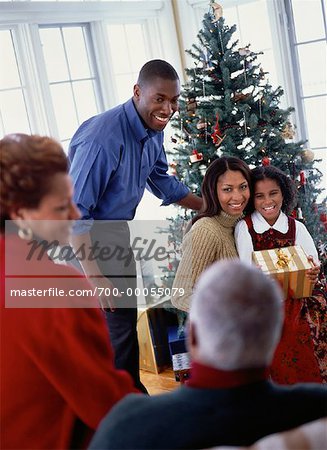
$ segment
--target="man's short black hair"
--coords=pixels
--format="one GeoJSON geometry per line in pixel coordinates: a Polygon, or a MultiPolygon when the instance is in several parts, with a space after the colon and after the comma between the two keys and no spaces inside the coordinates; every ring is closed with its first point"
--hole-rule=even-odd
{"type": "Polygon", "coordinates": [[[137,84],[143,85],[155,78],[159,78],[173,80],[179,80],[179,77],[175,69],[168,62],[159,59],[155,59],[147,62],[141,69],[138,77],[137,84]]]}

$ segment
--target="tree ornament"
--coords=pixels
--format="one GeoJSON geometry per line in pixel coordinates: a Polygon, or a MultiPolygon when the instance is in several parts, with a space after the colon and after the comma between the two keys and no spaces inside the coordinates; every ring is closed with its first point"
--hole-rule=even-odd
{"type": "Polygon", "coordinates": [[[171,262],[169,262],[167,267],[169,271],[172,271],[173,270],[173,266],[171,262]]]}
{"type": "Polygon", "coordinates": [[[304,170],[301,170],[299,174],[300,184],[302,186],[304,186],[306,183],[306,178],[304,170]]]}
{"type": "Polygon", "coordinates": [[[244,94],[241,92],[235,92],[232,98],[234,99],[232,100],[236,103],[240,101],[247,101],[251,96],[251,94],[250,93],[244,94]]]}
{"type": "Polygon", "coordinates": [[[177,168],[177,163],[173,161],[173,163],[172,161],[169,165],[170,171],[169,171],[171,175],[175,175],[173,176],[177,175],[176,166],[177,168]]]}
{"type": "Polygon", "coordinates": [[[203,160],[203,154],[198,152],[196,149],[193,149],[192,153],[189,158],[190,158],[191,163],[199,162],[199,161],[203,160]]]}
{"type": "Polygon", "coordinates": [[[291,122],[286,122],[286,123],[281,133],[281,137],[284,139],[293,139],[295,135],[295,130],[291,122]]]}
{"type": "Polygon", "coordinates": [[[219,116],[217,112],[216,117],[216,122],[215,126],[211,135],[212,140],[216,147],[219,147],[223,141],[225,139],[226,135],[222,135],[219,125],[219,116]]]}
{"type": "Polygon", "coordinates": [[[206,121],[204,119],[200,119],[196,126],[196,127],[198,130],[202,130],[206,128],[206,121]]]}
{"type": "Polygon", "coordinates": [[[320,221],[325,224],[326,222],[327,224],[327,214],[324,212],[320,214],[320,221]]]}
{"type": "Polygon", "coordinates": [[[315,156],[313,151],[310,149],[305,149],[301,151],[301,158],[303,162],[308,163],[313,161],[315,156]]]}
{"type": "Polygon", "coordinates": [[[301,207],[298,207],[297,210],[297,217],[299,220],[303,220],[304,216],[303,218],[303,215],[301,207]]]}
{"type": "Polygon", "coordinates": [[[238,51],[240,55],[240,56],[244,56],[245,57],[249,56],[251,52],[248,46],[240,48],[239,47],[238,51]]]}
{"type": "Polygon", "coordinates": [[[199,167],[199,170],[202,176],[205,176],[205,174],[207,170],[207,166],[205,164],[201,164],[199,167]]]}
{"type": "Polygon", "coordinates": [[[212,24],[220,20],[219,19],[223,16],[223,10],[222,6],[214,2],[211,5],[211,6],[213,10],[213,14],[215,18],[212,20],[212,24]]]}
{"type": "Polygon", "coordinates": [[[195,116],[195,112],[197,105],[196,98],[194,97],[190,97],[187,101],[186,110],[187,108],[187,113],[189,117],[193,117],[195,116]]]}
{"type": "Polygon", "coordinates": [[[266,156],[262,158],[262,165],[265,166],[269,166],[271,162],[270,158],[266,156]]]}

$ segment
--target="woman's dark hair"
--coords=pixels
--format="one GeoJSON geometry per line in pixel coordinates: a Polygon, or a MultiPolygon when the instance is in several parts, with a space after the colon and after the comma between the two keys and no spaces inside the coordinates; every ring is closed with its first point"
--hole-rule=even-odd
{"type": "Polygon", "coordinates": [[[159,78],[166,79],[174,81],[175,80],[179,80],[179,77],[175,69],[168,62],[159,59],[155,59],[147,62],[141,69],[139,74],[137,83],[141,86],[150,82],[155,78],[159,78]]]}
{"type": "Polygon", "coordinates": [[[213,161],[209,166],[204,177],[201,188],[203,202],[203,206],[199,213],[192,219],[192,225],[199,219],[203,217],[211,217],[219,214],[222,209],[218,199],[217,190],[217,185],[219,177],[229,170],[241,172],[244,177],[247,181],[250,189],[251,183],[251,173],[250,169],[246,163],[240,159],[235,157],[221,157],[213,161]]]}
{"type": "Polygon", "coordinates": [[[60,144],[51,138],[34,135],[16,134],[10,134],[0,140],[0,230],[3,231],[5,226],[5,220],[9,220],[11,212],[21,207],[32,208],[37,208],[40,203],[42,198],[48,193],[51,188],[52,176],[58,173],[68,173],[68,160],[60,144]]]}
{"type": "Polygon", "coordinates": [[[251,178],[252,190],[253,194],[250,199],[249,206],[249,212],[253,212],[255,210],[254,205],[254,198],[255,186],[257,182],[265,179],[269,179],[273,180],[277,183],[280,188],[283,197],[282,210],[287,215],[291,213],[295,206],[297,202],[297,190],[295,184],[291,178],[287,176],[284,172],[277,168],[271,165],[266,166],[260,166],[252,169],[251,174],[251,178]]]}

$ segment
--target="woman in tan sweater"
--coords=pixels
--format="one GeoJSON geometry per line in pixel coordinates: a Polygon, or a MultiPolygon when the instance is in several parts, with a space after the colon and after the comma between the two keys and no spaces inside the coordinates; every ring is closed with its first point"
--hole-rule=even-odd
{"type": "Polygon", "coordinates": [[[222,157],[212,162],[208,168],[203,181],[201,189],[203,201],[203,209],[192,219],[192,227],[184,237],[182,247],[182,256],[173,285],[172,303],[177,308],[188,312],[190,305],[190,299],[195,282],[203,271],[214,262],[221,259],[233,259],[238,257],[233,234],[235,224],[242,215],[250,197],[250,170],[246,163],[236,157],[222,157]],[[184,294],[180,295],[183,289],[184,294]]]}

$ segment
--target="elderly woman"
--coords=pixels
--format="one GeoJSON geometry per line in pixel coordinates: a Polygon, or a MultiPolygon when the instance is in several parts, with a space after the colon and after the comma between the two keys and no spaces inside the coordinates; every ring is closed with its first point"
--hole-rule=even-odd
{"type": "Polygon", "coordinates": [[[114,404],[128,393],[135,391],[131,378],[126,372],[115,370],[107,329],[96,298],[88,296],[93,287],[77,272],[67,266],[56,264],[49,258],[47,252],[53,244],[64,244],[68,242],[72,221],[80,216],[72,199],[72,185],[67,172],[68,166],[66,157],[60,145],[52,139],[45,137],[15,134],[4,137],[0,142],[0,148],[1,310],[1,449],[52,449],[85,448],[102,418],[114,404]]]}
{"type": "Polygon", "coordinates": [[[241,217],[250,197],[250,170],[246,163],[236,157],[222,157],[212,162],[208,168],[202,184],[202,196],[204,205],[202,211],[192,219],[192,228],[184,237],[182,249],[183,254],[177,271],[172,290],[173,294],[172,302],[175,307],[188,312],[190,307],[190,298],[197,279],[205,269],[217,260],[226,259],[234,259],[238,257],[233,233],[235,224],[241,217]]]}

